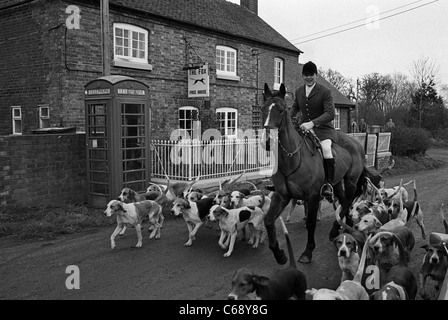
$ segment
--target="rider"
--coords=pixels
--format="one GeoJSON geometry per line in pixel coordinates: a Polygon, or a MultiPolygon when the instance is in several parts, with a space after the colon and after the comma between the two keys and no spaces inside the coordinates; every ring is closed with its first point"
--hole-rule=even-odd
{"type": "Polygon", "coordinates": [[[332,142],[337,142],[337,134],[332,122],[335,115],[335,109],[331,92],[327,87],[317,83],[317,66],[310,61],[303,65],[302,76],[305,84],[297,89],[295,93],[295,99],[291,111],[291,118],[300,111],[302,114],[302,121],[299,128],[307,132],[312,129],[321,142],[321,147],[323,155],[323,160],[325,176],[325,183],[322,189],[322,196],[331,202],[333,199],[333,185],[335,165],[335,160],[332,154],[332,142]]]}

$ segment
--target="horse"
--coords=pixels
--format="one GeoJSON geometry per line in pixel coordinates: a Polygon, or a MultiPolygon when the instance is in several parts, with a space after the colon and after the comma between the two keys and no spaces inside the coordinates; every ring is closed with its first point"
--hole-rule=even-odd
{"type": "MultiPolygon", "coordinates": [[[[282,83],[279,90],[274,95],[265,83],[264,92],[264,103],[262,109],[264,129],[278,129],[277,167],[272,176],[272,180],[275,187],[275,193],[272,198],[271,206],[265,218],[265,224],[269,241],[269,246],[278,264],[284,264],[288,261],[283,250],[279,248],[275,230],[275,222],[292,198],[306,201],[307,214],[306,225],[308,235],[306,248],[298,260],[302,263],[310,263],[312,259],[312,253],[316,246],[314,236],[319,205],[321,188],[325,181],[323,162],[323,157],[310,133],[303,132],[299,133],[294,126],[285,101],[286,88],[282,83]]],[[[349,208],[354,198],[362,193],[366,185],[365,153],[362,145],[353,138],[343,133],[338,131],[338,143],[333,143],[332,148],[336,163],[334,181],[334,193],[342,207],[340,216],[349,219],[349,208]]],[[[340,226],[336,220],[330,233],[330,241],[339,234],[340,226]]],[[[272,149],[272,144],[265,143],[272,149]]],[[[272,143],[272,139],[268,141],[272,143]]]]}

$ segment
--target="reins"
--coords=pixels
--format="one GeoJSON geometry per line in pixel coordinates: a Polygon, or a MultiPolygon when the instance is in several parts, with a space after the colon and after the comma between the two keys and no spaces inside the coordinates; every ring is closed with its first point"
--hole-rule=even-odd
{"type": "MultiPolygon", "coordinates": [[[[307,134],[313,134],[311,132],[299,131],[295,131],[300,135],[298,136],[302,136],[302,139],[299,144],[295,150],[291,152],[286,149],[282,144],[280,140],[280,133],[279,131],[278,144],[282,150],[286,153],[287,157],[291,158],[298,153],[299,153],[298,157],[299,157],[297,166],[292,172],[287,175],[283,174],[286,177],[288,177],[296,172],[301,166],[303,158],[303,154],[302,149],[304,143],[310,151],[313,157],[315,153],[313,149],[309,144],[307,137],[311,139],[312,139],[312,135],[310,138],[307,134]]],[[[283,134],[288,134],[285,132],[283,132],[283,134]]]]}

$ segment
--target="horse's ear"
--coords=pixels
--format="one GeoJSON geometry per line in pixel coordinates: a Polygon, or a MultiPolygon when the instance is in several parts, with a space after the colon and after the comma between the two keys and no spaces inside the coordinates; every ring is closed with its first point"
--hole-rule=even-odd
{"type": "Polygon", "coordinates": [[[279,95],[283,100],[285,97],[286,93],[286,89],[284,84],[282,83],[280,87],[279,94],[279,95]]]}
{"type": "Polygon", "coordinates": [[[264,88],[264,98],[265,100],[270,97],[272,97],[272,94],[267,83],[265,83],[264,88]]]}

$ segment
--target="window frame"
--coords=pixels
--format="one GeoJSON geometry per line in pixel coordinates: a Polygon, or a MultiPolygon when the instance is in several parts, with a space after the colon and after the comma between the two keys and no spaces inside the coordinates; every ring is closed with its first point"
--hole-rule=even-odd
{"type": "Polygon", "coordinates": [[[284,81],[284,61],[282,58],[276,57],[274,59],[274,82],[273,89],[275,90],[279,90],[281,83],[285,82],[284,81]],[[277,65],[281,64],[280,65],[280,66],[277,65]],[[278,82],[276,81],[279,80],[278,82]]]}
{"type": "Polygon", "coordinates": [[[11,109],[12,130],[12,134],[15,135],[22,135],[23,131],[23,121],[22,110],[21,106],[12,106],[11,109]],[[20,132],[16,132],[16,121],[20,121],[20,132]],[[17,118],[14,113],[15,110],[19,110],[20,115],[17,118]]]}
{"type": "Polygon", "coordinates": [[[140,69],[152,70],[152,66],[148,63],[149,51],[149,31],[141,27],[135,25],[124,23],[113,23],[113,51],[114,55],[113,64],[115,66],[122,67],[126,67],[140,69]],[[144,38],[142,48],[140,48],[139,43],[143,41],[139,38],[135,40],[133,38],[133,34],[134,32],[138,33],[140,38],[140,34],[144,34],[144,38]],[[121,37],[117,35],[117,29],[127,30],[129,34],[127,38],[124,37],[124,33],[121,37]],[[133,51],[136,50],[138,54],[141,50],[145,53],[143,58],[137,57],[133,57],[133,51]],[[122,54],[117,53],[117,47],[120,47],[129,51],[128,55],[122,54]],[[118,44],[118,38],[123,39],[123,44],[120,46],[118,44]],[[137,46],[135,49],[132,42],[137,41],[137,46]],[[128,42],[128,46],[125,46],[125,38],[128,42]]]}
{"type": "MultiPolygon", "coordinates": [[[[221,108],[217,108],[216,111],[216,115],[218,123],[218,129],[223,136],[224,137],[230,139],[237,139],[238,137],[238,109],[230,107],[223,107],[221,108]],[[229,129],[231,129],[228,125],[229,118],[228,115],[230,113],[234,113],[235,115],[235,120],[234,118],[235,123],[234,132],[233,134],[229,134],[229,129]],[[218,118],[218,113],[223,113],[225,114],[224,125],[224,133],[220,130],[222,130],[221,123],[222,120],[218,118]]],[[[232,120],[234,119],[229,119],[232,120]]]]}
{"type": "Polygon", "coordinates": [[[46,128],[50,126],[49,122],[50,118],[50,109],[48,105],[40,105],[38,106],[39,118],[39,128],[46,128]],[[42,111],[43,109],[47,109],[48,111],[46,116],[42,115],[42,111]],[[44,120],[48,120],[48,125],[46,126],[44,126],[44,120]]]}
{"type": "Polygon", "coordinates": [[[336,130],[340,130],[341,129],[340,126],[341,118],[340,113],[340,109],[339,107],[335,107],[335,114],[333,122],[334,127],[336,130]]]}
{"type": "MultiPolygon", "coordinates": [[[[179,130],[182,135],[182,138],[185,139],[190,138],[188,139],[193,139],[198,138],[194,136],[195,122],[200,120],[199,119],[199,110],[197,107],[189,106],[183,106],[178,109],[178,124],[179,130]],[[197,111],[197,116],[195,120],[193,117],[190,119],[185,118],[181,118],[181,114],[180,116],[181,111],[197,111]],[[190,121],[191,125],[190,123],[191,128],[189,129],[187,128],[181,128],[181,121],[184,122],[184,127],[186,126],[187,121],[190,121]],[[187,131],[189,134],[189,136],[186,135],[187,131]]],[[[195,132],[200,134],[200,129],[199,127],[199,132],[195,132]]]]}
{"type": "Polygon", "coordinates": [[[238,50],[234,48],[227,46],[221,45],[217,45],[216,48],[215,64],[216,66],[216,75],[218,79],[234,80],[239,81],[241,77],[237,76],[238,56],[238,50]],[[234,65],[230,64],[231,67],[233,67],[234,71],[228,71],[229,64],[228,61],[229,57],[227,56],[230,54],[234,54],[234,65]],[[219,50],[224,52],[224,56],[218,55],[219,50]],[[225,70],[221,70],[219,66],[223,65],[225,70]],[[219,58],[224,61],[218,61],[219,58]]]}

